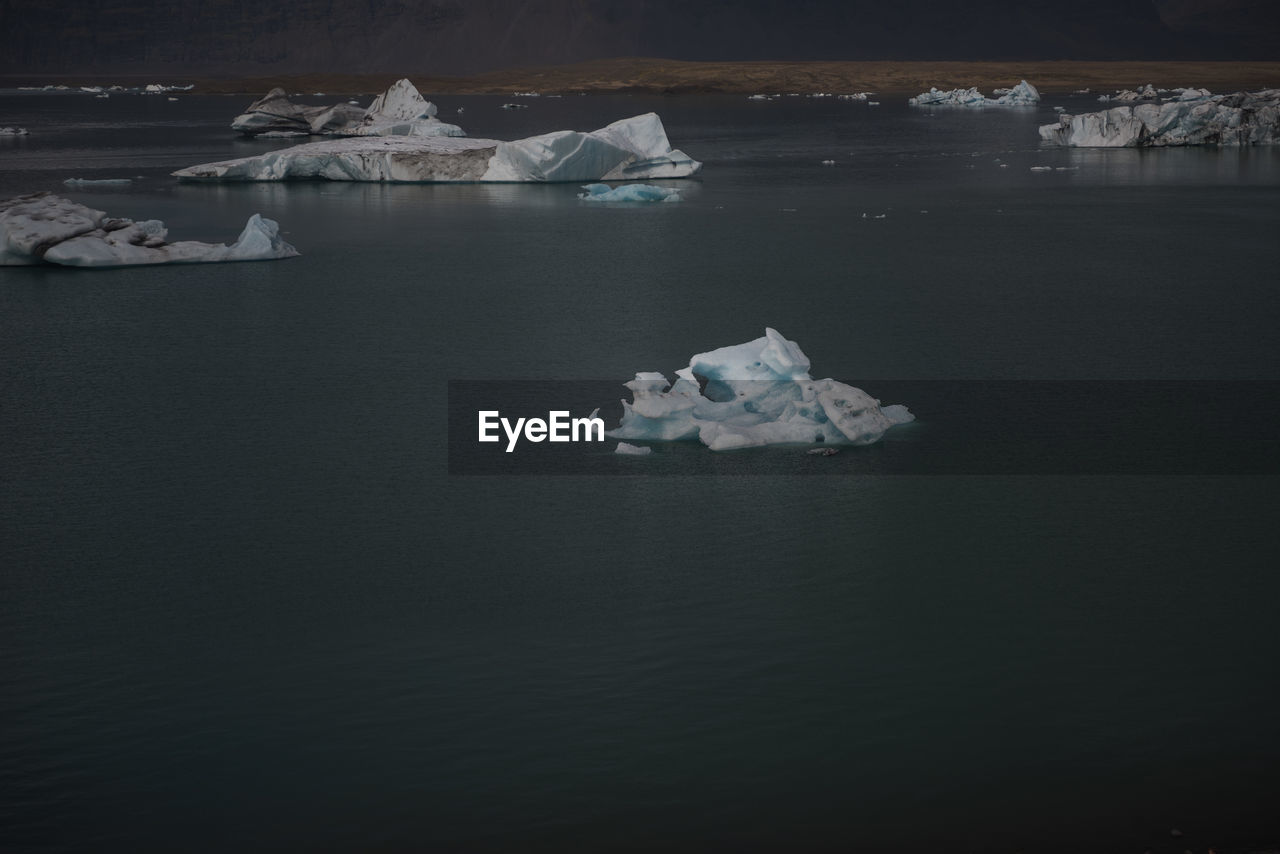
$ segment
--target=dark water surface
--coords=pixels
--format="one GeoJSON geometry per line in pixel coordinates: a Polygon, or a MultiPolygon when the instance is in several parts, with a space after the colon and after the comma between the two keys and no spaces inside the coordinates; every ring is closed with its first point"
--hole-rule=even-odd
{"type": "MultiPolygon", "coordinates": [[[[502,112],[503,98],[438,98],[442,115],[475,135],[510,138],[658,110],[674,144],[707,164],[680,204],[606,208],[577,201],[575,186],[176,185],[170,170],[275,147],[234,138],[225,127],[247,98],[44,95],[0,92],[0,124],[28,126],[30,137],[0,140],[0,197],[61,186],[63,178],[142,176],[128,189],[63,193],[116,215],[164,219],[176,239],[231,240],[254,211],[278,220],[303,257],[276,263],[112,270],[0,269],[0,849],[7,851],[183,851],[1114,850],[1224,846],[1279,839],[1277,479],[1230,471],[1154,477],[1093,470],[1086,476],[858,476],[743,476],[535,477],[450,476],[446,432],[449,381],[629,379],[636,370],[675,371],[693,353],[754,338],[769,324],[803,345],[818,375],[910,388],[910,381],[1280,381],[1280,150],[1042,151],[1034,133],[1057,105],[1090,110],[1088,98],[1052,98],[1031,110],[911,110],[895,95],[877,107],[820,99],[569,97],[502,112]]],[[[1187,394],[1188,442],[1265,441],[1274,408],[1227,394],[1187,394]]],[[[752,474],[766,457],[718,456],[717,473],[752,474]]],[[[1096,430],[1107,434],[1116,409],[1097,405],[1096,430]]],[[[1015,415],[993,406],[992,437],[1015,415]]]]}

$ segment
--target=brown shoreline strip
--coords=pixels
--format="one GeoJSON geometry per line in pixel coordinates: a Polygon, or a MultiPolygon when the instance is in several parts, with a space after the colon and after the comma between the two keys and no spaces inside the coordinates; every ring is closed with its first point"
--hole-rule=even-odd
{"type": "Polygon", "coordinates": [[[1106,91],[1152,83],[1158,87],[1197,86],[1219,92],[1280,86],[1280,62],[1080,62],[1070,61],[980,62],[883,61],[869,62],[691,62],[646,58],[605,60],[562,66],[496,71],[469,77],[444,77],[410,70],[371,74],[325,73],[244,77],[175,77],[161,70],[149,75],[8,76],[0,79],[0,86],[55,84],[81,85],[148,82],[195,83],[197,93],[260,94],[278,85],[291,92],[341,94],[379,93],[399,77],[409,77],[421,90],[432,95],[473,94],[624,92],[667,94],[728,93],[740,94],[779,93],[921,92],[934,85],[940,88],[1011,86],[1023,78],[1046,92],[1066,92],[1083,88],[1106,91]]]}

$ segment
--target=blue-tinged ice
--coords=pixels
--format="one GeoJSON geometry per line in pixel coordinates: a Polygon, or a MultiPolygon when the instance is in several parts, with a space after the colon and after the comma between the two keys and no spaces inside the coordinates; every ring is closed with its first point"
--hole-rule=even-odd
{"type": "Polygon", "coordinates": [[[768,327],[763,338],[695,355],[687,367],[677,371],[674,385],[661,373],[643,372],[625,386],[632,391],[633,401],[623,401],[624,412],[620,425],[606,434],[617,439],[650,440],[698,440],[716,451],[779,444],[865,445],[878,441],[889,428],[915,419],[903,405],[882,406],[864,391],[832,379],[811,379],[809,360],[797,344],[768,327]],[[699,378],[705,379],[705,388],[700,387],[699,378]]]}
{"type": "Polygon", "coordinates": [[[680,202],[682,199],[678,190],[645,184],[634,184],[622,185],[614,188],[602,183],[592,183],[581,187],[587,192],[578,194],[579,199],[595,202],[680,202]]]}

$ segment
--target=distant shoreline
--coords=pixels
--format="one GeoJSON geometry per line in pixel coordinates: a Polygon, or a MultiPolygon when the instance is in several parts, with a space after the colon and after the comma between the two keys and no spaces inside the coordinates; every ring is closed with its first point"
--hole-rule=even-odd
{"type": "Polygon", "coordinates": [[[92,85],[154,83],[195,84],[195,94],[261,94],[278,85],[291,92],[343,95],[376,93],[401,77],[408,77],[427,95],[540,93],[751,94],[887,92],[921,92],[933,86],[943,89],[974,86],[984,89],[1012,86],[1023,78],[1045,92],[1067,92],[1084,88],[1102,92],[1152,83],[1158,87],[1195,86],[1220,92],[1280,86],[1280,62],[1086,62],[1064,61],[986,62],[881,61],[869,62],[686,62],[657,59],[613,59],[562,66],[506,70],[465,77],[450,77],[410,72],[362,74],[311,73],[244,76],[191,76],[159,71],[152,74],[8,75],[0,78],[0,87],[49,84],[92,85]]]}

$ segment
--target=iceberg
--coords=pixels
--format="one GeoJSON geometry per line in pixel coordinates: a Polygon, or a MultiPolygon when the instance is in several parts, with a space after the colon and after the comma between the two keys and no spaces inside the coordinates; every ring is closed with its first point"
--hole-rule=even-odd
{"type": "Polygon", "coordinates": [[[356,137],[307,143],[252,157],[193,166],[172,173],[179,179],[201,181],[277,181],[303,179],[388,182],[586,182],[689,177],[699,170],[702,164],[671,147],[659,116],[652,113],[621,120],[593,132],[560,131],[510,142],[449,136],[404,136],[356,137]]]}
{"type": "Polygon", "coordinates": [[[630,184],[612,188],[607,184],[593,183],[582,186],[586,193],[577,194],[579,199],[595,202],[677,202],[683,201],[678,190],[645,184],[630,184]]]}
{"type": "Polygon", "coordinates": [[[232,122],[232,129],[249,136],[317,135],[328,136],[465,136],[460,127],[436,119],[437,107],[426,100],[408,79],[401,79],[376,98],[366,110],[346,101],[329,106],[311,106],[292,103],[283,88],[276,87],[265,96],[252,104],[232,122]]]}
{"type": "Polygon", "coordinates": [[[932,87],[929,91],[909,99],[908,103],[913,106],[930,106],[934,105],[955,106],[1024,106],[1039,104],[1040,96],[1037,89],[1023,79],[1019,84],[1011,88],[994,90],[995,98],[987,98],[975,87],[945,91],[932,87]]]}
{"type": "Polygon", "coordinates": [[[651,454],[653,448],[646,446],[638,446],[623,442],[619,442],[614,453],[621,455],[643,456],[651,454]]]}
{"type": "Polygon", "coordinates": [[[9,127],[0,127],[0,136],[24,136],[29,134],[26,128],[16,127],[9,127]]]}
{"type": "Polygon", "coordinates": [[[1152,147],[1202,145],[1237,146],[1274,144],[1280,140],[1280,88],[1223,95],[1202,94],[1204,90],[1180,90],[1177,98],[1163,103],[1143,103],[1077,115],[1061,114],[1057,122],[1039,127],[1040,139],[1056,145],[1075,147],[1152,147]]]}
{"type": "Polygon", "coordinates": [[[697,440],[716,451],[780,444],[866,445],[878,441],[890,427],[915,420],[905,406],[883,406],[864,391],[832,379],[813,380],[809,374],[810,362],[797,343],[768,327],[763,338],[694,355],[688,366],[677,371],[674,385],[660,372],[642,372],[624,386],[632,391],[632,402],[623,401],[621,425],[605,434],[615,439],[661,441],[697,440]],[[698,382],[705,379],[705,390],[698,382]]]}
{"type": "Polygon", "coordinates": [[[0,266],[23,266],[44,263],[80,267],[110,267],[174,263],[200,263],[280,259],[299,255],[298,251],[281,238],[277,223],[258,214],[251,216],[238,239],[230,245],[210,244],[192,241],[168,242],[165,224],[158,220],[135,221],[125,218],[109,218],[105,213],[48,193],[36,193],[0,202],[0,266]]]}

